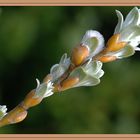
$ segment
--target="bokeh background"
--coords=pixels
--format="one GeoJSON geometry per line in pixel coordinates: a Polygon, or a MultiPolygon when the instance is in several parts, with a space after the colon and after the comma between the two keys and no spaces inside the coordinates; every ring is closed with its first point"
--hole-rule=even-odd
{"type": "MultiPolygon", "coordinates": [[[[49,71],[52,65],[58,63],[62,55],[66,52],[70,56],[72,48],[76,46],[81,41],[82,37],[87,30],[92,29],[97,30],[102,33],[106,40],[112,35],[117,22],[117,17],[114,9],[120,10],[125,15],[134,7],[123,7],[125,6],[117,7],[85,7],[59,6],[47,7],[27,7],[1,7],[0,22],[0,105],[7,105],[8,111],[15,107],[19,103],[20,103],[27,93],[32,89],[36,87],[36,83],[35,79],[38,78],[42,80],[49,71]]],[[[53,134],[109,134],[124,133],[129,134],[135,133],[140,133],[140,58],[140,54],[138,51],[134,56],[121,60],[105,64],[103,67],[105,74],[101,79],[101,83],[99,85],[92,87],[82,87],[68,90],[44,99],[42,103],[35,107],[30,109],[27,117],[22,123],[6,126],[0,129],[0,134],[28,134],[36,133],[53,134]]]]}

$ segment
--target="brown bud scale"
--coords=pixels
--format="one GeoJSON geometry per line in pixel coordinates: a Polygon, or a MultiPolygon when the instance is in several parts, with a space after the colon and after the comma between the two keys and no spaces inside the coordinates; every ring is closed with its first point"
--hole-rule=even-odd
{"type": "Polygon", "coordinates": [[[107,51],[111,51],[109,52],[117,51],[123,48],[126,44],[126,42],[119,42],[120,34],[114,34],[108,41],[106,47],[107,45],[106,50],[107,51]]]}
{"type": "Polygon", "coordinates": [[[33,90],[29,92],[22,103],[25,109],[26,107],[27,109],[34,106],[38,105],[42,100],[44,98],[36,98],[35,95],[35,90],[33,90]]]}
{"type": "Polygon", "coordinates": [[[103,56],[99,58],[98,59],[98,60],[104,63],[113,61],[117,59],[116,56],[103,56]]]}
{"type": "Polygon", "coordinates": [[[74,48],[72,52],[71,59],[72,63],[76,66],[78,66],[83,63],[85,59],[89,56],[89,51],[87,47],[85,46],[80,45],[80,46],[74,48]]]}
{"type": "Polygon", "coordinates": [[[67,89],[71,88],[79,82],[79,78],[77,77],[71,77],[65,80],[61,83],[61,89],[62,91],[67,89]]]}

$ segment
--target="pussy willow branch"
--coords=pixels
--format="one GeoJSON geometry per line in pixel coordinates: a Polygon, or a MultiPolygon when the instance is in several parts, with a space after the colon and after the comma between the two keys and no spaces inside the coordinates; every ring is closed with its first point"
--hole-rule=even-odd
{"type": "MultiPolygon", "coordinates": [[[[140,10],[136,7],[129,12],[129,13],[126,17],[125,21],[123,21],[123,16],[120,11],[116,11],[118,18],[118,23],[115,29],[114,33],[111,37],[107,42],[106,47],[104,47],[104,38],[99,32],[91,30],[87,31],[81,42],[81,44],[73,49],[70,60],[70,64],[62,75],[60,74],[58,79],[56,78],[53,79],[53,72],[45,77],[43,81],[43,85],[49,89],[46,96],[43,93],[43,96],[39,96],[35,97],[36,93],[42,89],[42,83],[41,85],[41,89],[40,88],[40,84],[38,80],[38,85],[36,89],[31,90],[26,96],[23,101],[12,110],[5,115],[4,113],[4,117],[0,120],[0,127],[10,124],[12,124],[17,123],[22,121],[26,118],[28,109],[37,105],[40,104],[43,99],[51,94],[52,96],[51,91],[52,89],[54,93],[66,90],[73,87],[78,83],[79,84],[80,77],[74,76],[76,77],[72,77],[71,74],[75,69],[80,68],[85,70],[86,75],[91,76],[91,72],[89,75],[87,68],[85,64],[89,64],[88,62],[94,61],[99,62],[99,61],[103,63],[108,62],[115,61],[115,60],[131,56],[136,52],[134,51],[140,51],[140,47],[136,47],[140,44],[139,39],[140,41],[140,10]],[[51,82],[49,81],[53,81],[53,87],[55,88],[52,88],[51,82]],[[96,42],[99,45],[95,46],[96,42]],[[50,86],[51,90],[47,87],[50,86]],[[94,49],[91,47],[95,47],[95,48],[94,49]],[[98,43],[96,41],[98,40],[98,43]]],[[[100,70],[100,74],[98,73],[91,78],[96,78],[97,84],[100,80],[99,79],[102,74],[103,76],[103,72],[104,71],[100,70]]],[[[90,85],[89,82],[84,85],[88,84],[91,86],[96,84],[91,82],[90,85]]],[[[65,55],[62,60],[63,62],[65,59],[66,55],[65,55]]],[[[58,66],[56,64],[52,71],[58,66]]],[[[94,71],[89,71],[93,72],[94,75],[94,71]]],[[[5,107],[2,109],[5,110],[5,107]]],[[[93,70],[92,68],[89,70],[93,70]]]]}
{"type": "MultiPolygon", "coordinates": [[[[32,90],[31,90],[20,104],[19,104],[13,109],[5,116],[0,120],[0,127],[10,124],[12,124],[17,123],[22,121],[26,118],[28,109],[39,104],[44,99],[42,98],[32,99],[33,95],[34,95],[35,89],[34,89],[32,90]]],[[[78,66],[74,66],[71,64],[66,72],[59,78],[57,82],[53,85],[54,87],[53,91],[54,93],[66,90],[70,88],[72,86],[68,85],[70,86],[63,86],[62,83],[66,80],[69,75],[75,68],[80,67],[78,66]]],[[[50,74],[49,74],[44,78],[43,82],[45,82],[47,84],[49,80],[53,79],[52,78],[50,74]]],[[[105,53],[102,53],[105,51],[102,51],[102,52],[98,54],[98,55],[93,58],[93,60],[98,60],[98,58],[101,58],[102,54],[104,55],[105,53]]],[[[84,62],[84,63],[79,66],[81,66],[85,63],[87,62],[84,62]]]]}

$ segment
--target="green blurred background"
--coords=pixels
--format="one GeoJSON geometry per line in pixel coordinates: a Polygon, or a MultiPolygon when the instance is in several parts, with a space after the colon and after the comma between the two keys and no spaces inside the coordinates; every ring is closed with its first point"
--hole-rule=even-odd
{"type": "MultiPolygon", "coordinates": [[[[36,87],[36,83],[35,79],[38,78],[42,80],[49,71],[52,65],[58,63],[62,54],[66,53],[70,56],[71,49],[80,43],[82,37],[87,30],[92,29],[97,30],[103,34],[106,40],[113,34],[113,31],[117,23],[117,17],[115,11],[116,9],[121,11],[125,15],[134,7],[75,7],[58,7],[53,7],[1,7],[0,24],[0,104],[2,105],[6,104],[8,108],[8,111],[15,107],[25,96],[30,90],[36,87]]],[[[82,87],[68,90],[44,99],[42,103],[35,107],[30,109],[27,117],[22,123],[6,126],[0,129],[0,133],[17,134],[25,133],[64,134],[73,134],[75,133],[80,134],[129,133],[140,133],[140,94],[139,90],[140,84],[140,54],[138,51],[135,55],[129,58],[105,64],[103,67],[105,74],[101,79],[101,83],[94,87],[82,87]]]]}

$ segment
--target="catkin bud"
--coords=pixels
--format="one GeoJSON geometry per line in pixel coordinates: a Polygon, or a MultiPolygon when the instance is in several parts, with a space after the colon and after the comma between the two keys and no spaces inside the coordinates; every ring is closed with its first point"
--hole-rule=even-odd
{"type": "Polygon", "coordinates": [[[35,90],[31,90],[27,95],[22,103],[24,107],[28,109],[29,108],[35,106],[41,102],[43,98],[37,98],[33,97],[35,96],[35,90]]]}
{"type": "Polygon", "coordinates": [[[15,112],[15,116],[14,114],[11,122],[12,123],[17,123],[22,121],[26,118],[27,114],[27,110],[25,110],[21,108],[19,108],[18,111],[15,112]]]}
{"type": "Polygon", "coordinates": [[[117,59],[116,56],[101,56],[103,57],[99,57],[98,60],[104,63],[113,61],[117,59]]]}
{"type": "Polygon", "coordinates": [[[61,85],[62,90],[65,90],[71,88],[76,84],[79,82],[79,78],[77,77],[71,77],[67,79],[62,82],[61,85]]]}
{"type": "Polygon", "coordinates": [[[108,40],[106,50],[112,52],[113,51],[117,51],[123,48],[126,44],[126,42],[119,42],[120,34],[115,34],[108,40]]]}
{"type": "Polygon", "coordinates": [[[67,79],[62,82],[60,83],[62,84],[58,84],[54,85],[54,92],[58,92],[66,90],[73,87],[75,85],[79,82],[79,78],[77,77],[71,77],[67,79]]]}
{"type": "Polygon", "coordinates": [[[0,126],[5,126],[5,125],[17,123],[22,121],[26,118],[27,114],[26,108],[25,110],[21,105],[19,105],[11,111],[5,116],[3,118],[0,122],[0,126]]]}
{"type": "Polygon", "coordinates": [[[72,63],[76,66],[78,66],[83,63],[85,59],[89,56],[89,49],[85,46],[80,45],[80,46],[74,48],[72,52],[71,59],[72,63]]]}

